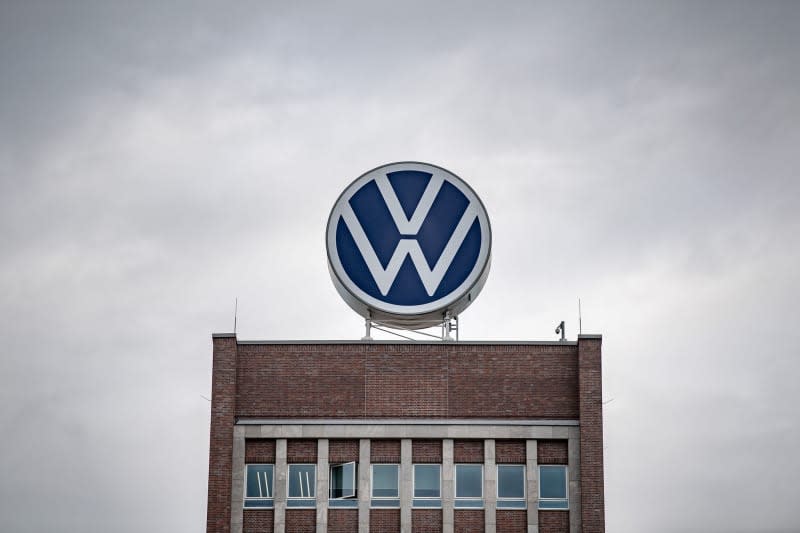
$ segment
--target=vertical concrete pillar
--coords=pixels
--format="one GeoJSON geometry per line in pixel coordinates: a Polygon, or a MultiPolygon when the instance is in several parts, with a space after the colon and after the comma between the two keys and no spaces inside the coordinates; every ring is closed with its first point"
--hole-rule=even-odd
{"type": "Polygon", "coordinates": [[[370,475],[370,463],[371,459],[369,439],[360,439],[359,443],[360,447],[359,454],[358,477],[358,491],[359,509],[358,513],[359,533],[369,533],[370,521],[370,500],[371,496],[370,475]]]}
{"type": "Polygon", "coordinates": [[[581,533],[582,529],[581,512],[580,473],[581,468],[580,463],[580,431],[579,427],[570,427],[568,437],[568,465],[569,511],[570,533],[581,533]]]}
{"type": "Polygon", "coordinates": [[[444,439],[442,442],[442,464],[441,468],[442,482],[441,493],[443,526],[443,533],[453,533],[454,529],[454,502],[455,498],[454,475],[454,444],[453,439],[444,439]]]}
{"type": "Polygon", "coordinates": [[[496,513],[497,491],[497,475],[495,445],[495,440],[491,439],[484,440],[484,487],[483,485],[484,499],[485,533],[495,533],[496,529],[496,513]]]}
{"type": "Polygon", "coordinates": [[[329,454],[329,443],[328,439],[318,439],[317,454],[317,471],[316,494],[316,533],[327,533],[328,515],[328,508],[329,454]]]}
{"type": "Polygon", "coordinates": [[[526,440],[526,467],[527,483],[526,487],[527,495],[527,515],[528,533],[538,533],[538,496],[539,492],[538,473],[538,452],[536,440],[526,440]]]}
{"type": "Polygon", "coordinates": [[[274,475],[274,533],[285,533],[285,518],[288,488],[287,483],[288,470],[287,457],[287,439],[276,439],[276,445],[274,475]]]}
{"type": "Polygon", "coordinates": [[[235,419],[236,385],[238,346],[235,334],[213,334],[212,338],[213,346],[212,397],[211,404],[209,470],[207,512],[207,533],[228,533],[231,527],[232,463],[232,436],[235,419]]]}
{"type": "Polygon", "coordinates": [[[241,533],[243,528],[243,508],[244,488],[245,466],[245,428],[242,426],[233,426],[232,477],[231,518],[231,533],[241,533]]]}
{"type": "Polygon", "coordinates": [[[605,533],[604,510],[603,436],[601,351],[602,337],[598,335],[578,335],[578,381],[580,428],[580,445],[581,525],[584,531],[595,533],[605,533]]]}
{"type": "Polygon", "coordinates": [[[401,439],[400,491],[401,521],[401,533],[412,533],[412,511],[413,489],[412,454],[412,443],[411,439],[401,439]]]}

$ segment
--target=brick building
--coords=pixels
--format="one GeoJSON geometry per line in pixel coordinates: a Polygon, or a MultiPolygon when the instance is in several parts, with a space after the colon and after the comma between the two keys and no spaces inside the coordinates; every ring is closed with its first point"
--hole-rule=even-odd
{"type": "Polygon", "coordinates": [[[304,532],[540,532],[604,532],[601,378],[601,337],[582,334],[576,342],[255,342],[238,340],[232,333],[213,335],[213,372],[207,533],[304,532]]]}

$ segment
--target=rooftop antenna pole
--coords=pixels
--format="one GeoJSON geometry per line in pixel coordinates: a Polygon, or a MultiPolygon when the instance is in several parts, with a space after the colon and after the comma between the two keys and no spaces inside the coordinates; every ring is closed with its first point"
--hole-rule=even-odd
{"type": "Polygon", "coordinates": [[[579,297],[578,299],[578,303],[579,323],[579,335],[582,334],[582,323],[581,306],[581,302],[579,297]]]}
{"type": "Polygon", "coordinates": [[[237,330],[238,308],[238,297],[236,297],[235,300],[234,324],[233,333],[236,334],[237,330]]]}

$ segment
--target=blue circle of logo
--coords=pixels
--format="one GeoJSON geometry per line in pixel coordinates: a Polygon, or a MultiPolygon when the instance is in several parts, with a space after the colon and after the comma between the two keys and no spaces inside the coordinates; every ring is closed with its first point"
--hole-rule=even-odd
{"type": "Polygon", "coordinates": [[[327,239],[329,263],[336,287],[345,298],[356,298],[356,310],[378,312],[397,317],[444,312],[457,312],[469,305],[485,279],[489,265],[491,233],[485,208],[473,190],[462,180],[445,169],[424,163],[408,162],[385,165],[367,172],[352,183],[337,200],[328,222],[327,239]]]}

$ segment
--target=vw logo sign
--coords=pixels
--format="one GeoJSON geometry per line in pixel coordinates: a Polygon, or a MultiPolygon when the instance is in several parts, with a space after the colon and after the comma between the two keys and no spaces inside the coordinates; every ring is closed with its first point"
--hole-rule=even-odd
{"type": "Polygon", "coordinates": [[[339,293],[351,307],[364,317],[383,321],[393,326],[414,329],[437,325],[448,315],[455,316],[468,306],[481,290],[489,271],[491,246],[491,230],[486,210],[475,192],[460,178],[443,168],[420,162],[401,162],[383,165],[364,174],[347,187],[336,202],[328,219],[326,240],[329,265],[333,281],[339,293]]]}

